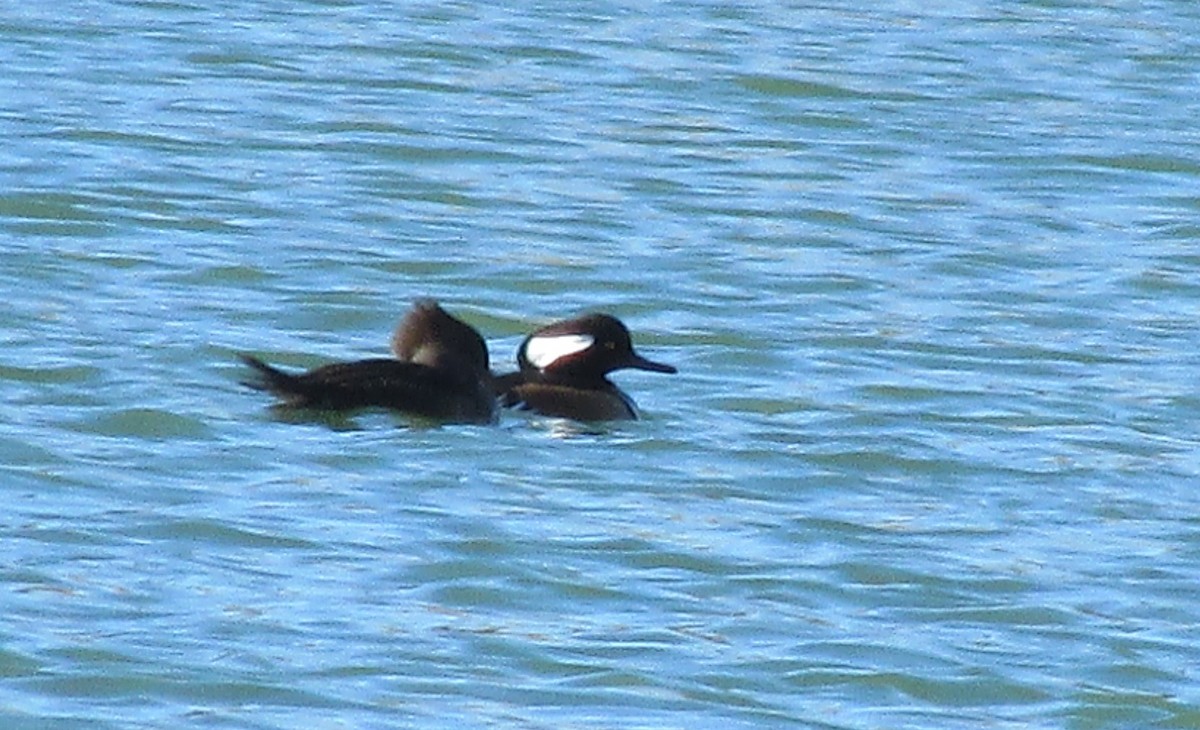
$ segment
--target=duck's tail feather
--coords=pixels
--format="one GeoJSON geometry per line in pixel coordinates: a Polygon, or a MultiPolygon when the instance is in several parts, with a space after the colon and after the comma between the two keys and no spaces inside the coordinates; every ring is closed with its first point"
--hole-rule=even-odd
{"type": "Polygon", "coordinates": [[[243,380],[243,384],[254,389],[271,391],[283,397],[294,397],[301,394],[303,390],[297,377],[281,370],[251,355],[245,354],[239,354],[239,358],[258,373],[259,378],[255,380],[243,380]]]}

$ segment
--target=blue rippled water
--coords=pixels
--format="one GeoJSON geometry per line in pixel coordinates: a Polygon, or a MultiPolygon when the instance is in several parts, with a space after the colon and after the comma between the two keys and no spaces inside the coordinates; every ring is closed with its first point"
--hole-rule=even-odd
{"type": "Polygon", "coordinates": [[[757,728],[1200,727],[1200,498],[1200,397],[1196,396],[1200,302],[1200,6],[1187,2],[831,3],[214,3],[98,1],[15,4],[0,11],[0,216],[2,537],[7,558],[0,572],[0,725],[6,728],[757,728]],[[245,389],[235,353],[250,350],[292,367],[385,354],[392,327],[415,296],[432,296],[481,330],[502,367],[532,327],[595,308],[623,317],[646,355],[678,366],[680,374],[618,373],[646,419],[593,428],[507,412],[497,427],[427,427],[387,413],[297,420],[274,416],[262,394],[245,389]]]}

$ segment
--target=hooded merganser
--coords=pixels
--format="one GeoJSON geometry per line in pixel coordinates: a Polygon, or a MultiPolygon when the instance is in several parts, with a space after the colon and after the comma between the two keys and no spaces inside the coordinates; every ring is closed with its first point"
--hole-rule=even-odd
{"type": "Polygon", "coordinates": [[[676,367],[651,361],[634,352],[628,328],[616,318],[605,314],[589,314],[578,318],[560,321],[535,331],[522,342],[517,355],[520,371],[499,376],[494,381],[502,405],[533,411],[543,415],[586,421],[615,420],[635,420],[639,415],[634,401],[605,376],[612,371],[629,368],[665,373],[677,373],[676,367]]]}
{"type": "Polygon", "coordinates": [[[448,314],[432,299],[417,300],[398,327],[391,344],[397,359],[379,358],[325,365],[301,374],[286,373],[250,355],[241,355],[243,360],[258,371],[263,380],[250,386],[271,391],[282,399],[284,407],[338,410],[381,407],[448,422],[488,423],[495,420],[495,399],[485,341],[474,328],[448,314]]]}

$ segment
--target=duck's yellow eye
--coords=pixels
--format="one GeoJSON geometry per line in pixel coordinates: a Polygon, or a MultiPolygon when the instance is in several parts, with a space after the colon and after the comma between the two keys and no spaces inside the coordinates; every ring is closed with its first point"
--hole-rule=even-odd
{"type": "Polygon", "coordinates": [[[615,341],[606,341],[604,347],[609,350],[613,350],[617,347],[615,341]]]}

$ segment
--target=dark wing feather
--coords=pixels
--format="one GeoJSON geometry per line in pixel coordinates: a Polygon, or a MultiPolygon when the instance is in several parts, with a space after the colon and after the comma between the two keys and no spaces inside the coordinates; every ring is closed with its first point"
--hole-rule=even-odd
{"type": "Polygon", "coordinates": [[[420,364],[382,358],[325,365],[301,374],[287,373],[250,356],[241,356],[244,361],[259,372],[263,381],[260,386],[275,393],[290,407],[343,410],[371,407],[395,409],[433,418],[448,418],[457,420],[486,421],[492,417],[490,393],[481,398],[475,394],[478,384],[459,382],[449,373],[420,364]]]}

